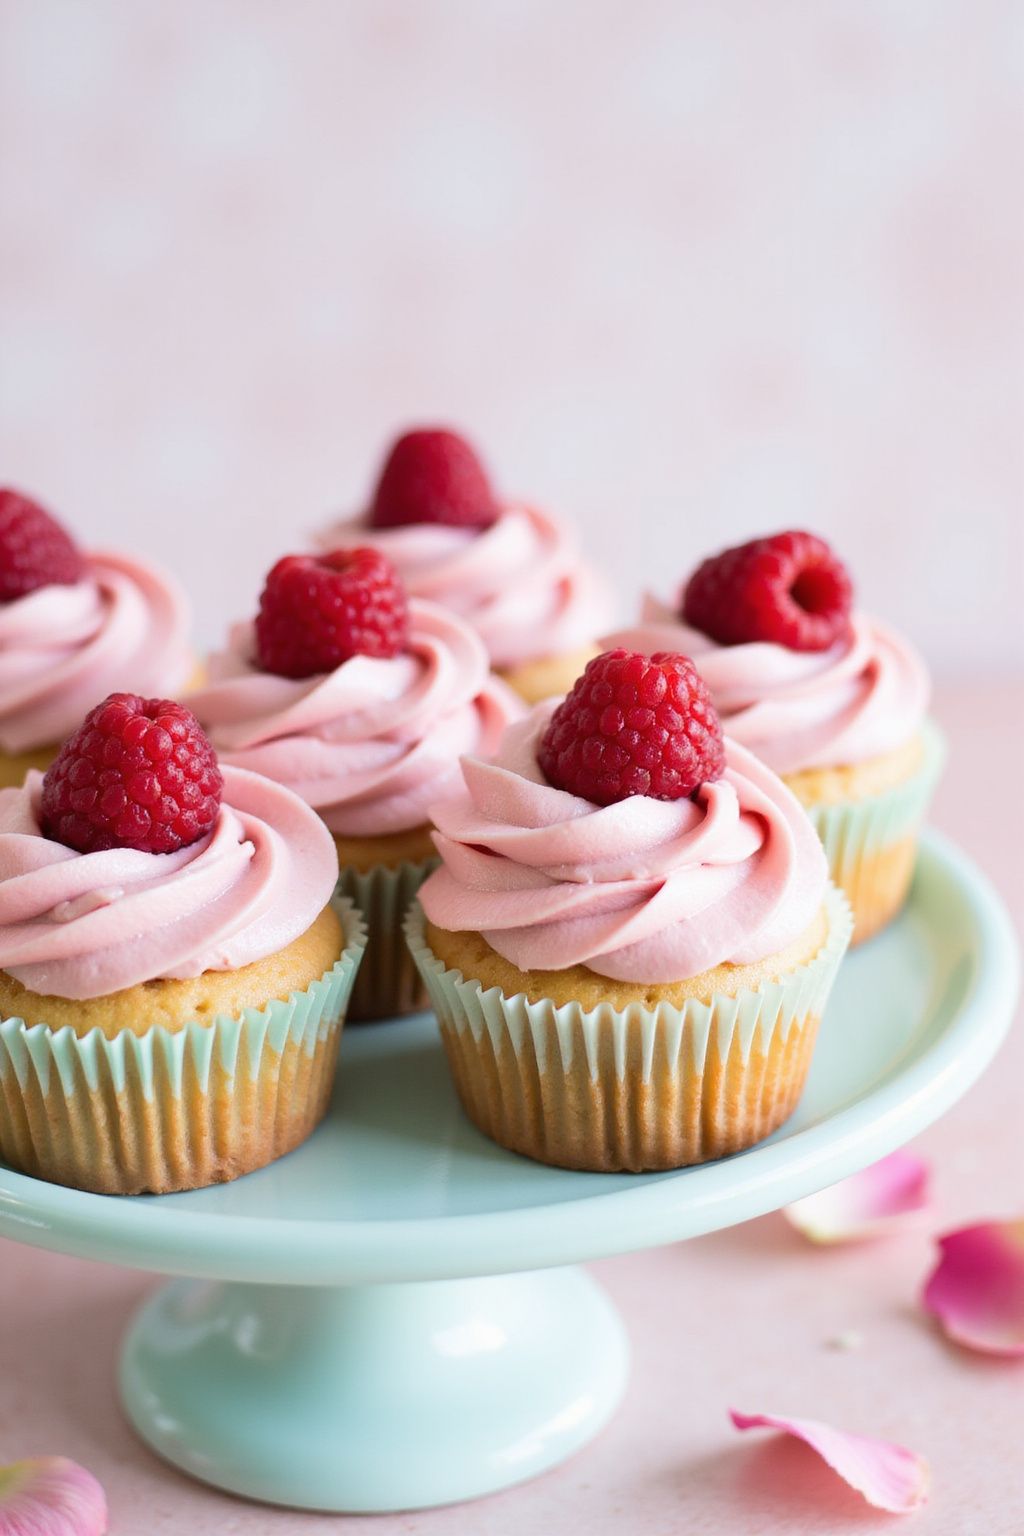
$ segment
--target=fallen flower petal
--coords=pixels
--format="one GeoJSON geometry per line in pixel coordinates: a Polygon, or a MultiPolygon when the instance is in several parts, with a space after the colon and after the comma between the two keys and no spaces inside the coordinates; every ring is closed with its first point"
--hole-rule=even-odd
{"type": "Polygon", "coordinates": [[[894,1513],[909,1513],[926,1501],[929,1483],[929,1468],[924,1458],[897,1444],[850,1433],[813,1420],[788,1418],[765,1414],[750,1415],[730,1410],[731,1419],[736,1429],[769,1428],[796,1437],[808,1445],[850,1486],[856,1490],[874,1507],[894,1513]]]}
{"type": "Polygon", "coordinates": [[[898,1151],[838,1183],[784,1207],[783,1214],[790,1223],[812,1242],[826,1244],[861,1240],[902,1228],[927,1208],[929,1202],[930,1167],[924,1160],[907,1151],[898,1151]]]}
{"type": "Polygon", "coordinates": [[[48,1456],[23,1460],[0,1468],[0,1536],[104,1536],[108,1529],[107,1505],[103,1489],[90,1472],[68,1458],[48,1456]]]}
{"type": "Polygon", "coordinates": [[[982,1223],[953,1231],[938,1239],[940,1257],[924,1288],[922,1299],[925,1309],[937,1318],[945,1333],[956,1342],[974,1350],[1006,1357],[1024,1357],[1024,1221],[982,1223]]]}

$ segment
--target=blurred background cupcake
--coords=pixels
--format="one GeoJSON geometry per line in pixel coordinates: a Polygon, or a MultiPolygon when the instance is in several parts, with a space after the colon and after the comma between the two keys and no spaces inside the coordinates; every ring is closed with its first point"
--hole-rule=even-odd
{"type": "Polygon", "coordinates": [[[853,588],[846,569],[824,541],[812,534],[792,531],[749,542],[705,561],[690,577],[674,607],[648,597],[641,625],[609,637],[609,643],[635,647],[649,654],[674,647],[692,656],[707,683],[726,732],[781,775],[808,812],[825,846],[833,879],[846,891],[855,914],[854,943],[867,939],[890,921],[904,903],[913,873],[918,834],[942,766],[944,751],[938,730],[927,717],[931,681],[916,648],[902,634],[853,607],[853,588]]]}
{"type": "Polygon", "coordinates": [[[308,1137],[328,1105],[347,998],[363,947],[363,927],[350,905],[331,905],[337,871],[330,834],[302,800],[275,783],[229,766],[222,771],[193,714],[174,702],[117,693],[94,707],[44,776],[32,770],[21,787],[0,790],[0,1160],[34,1176],[98,1193],[162,1193],[231,1180],[282,1155],[308,1137]]]}
{"type": "Polygon", "coordinates": [[[444,428],[420,428],[398,437],[385,459],[366,513],[328,525],[319,538],[325,548],[358,541],[379,549],[395,564],[411,595],[440,603],[463,616],[480,633],[495,669],[529,702],[565,692],[596,650],[595,639],[611,618],[611,589],[580,552],[577,537],[566,523],[528,503],[499,499],[479,455],[464,437],[444,428]]]}
{"type": "Polygon", "coordinates": [[[822,1012],[850,934],[849,905],[829,881],[822,848],[799,803],[780,780],[748,751],[724,740],[704,683],[688,659],[615,650],[592,661],[564,702],[544,702],[507,731],[495,755],[465,760],[463,791],[434,811],[441,864],[425,881],[407,924],[410,947],[429,990],[460,1099],[477,1128],[511,1150],[559,1166],[596,1171],[670,1169],[735,1152],[760,1140],[788,1118],[802,1091],[822,1012]]]}
{"type": "Polygon", "coordinates": [[[189,646],[189,605],[173,578],[137,557],[117,553],[81,551],[65,528],[37,502],[12,489],[0,489],[0,785],[19,785],[29,768],[45,769],[91,703],[116,688],[163,696],[177,695],[195,674],[195,660],[189,646]]]}
{"type": "Polygon", "coordinates": [[[520,700],[489,669],[487,654],[477,634],[457,615],[432,603],[410,600],[390,561],[372,547],[282,558],[268,574],[256,619],[233,626],[226,647],[209,659],[210,682],[189,699],[224,762],[259,772],[291,788],[319,813],[334,836],[342,888],[363,911],[370,938],[349,1011],[354,1019],[404,1013],[424,1004],[420,984],[401,935],[404,912],[435,857],[427,808],[458,786],[460,754],[492,751],[505,725],[522,712],[520,700]]]}

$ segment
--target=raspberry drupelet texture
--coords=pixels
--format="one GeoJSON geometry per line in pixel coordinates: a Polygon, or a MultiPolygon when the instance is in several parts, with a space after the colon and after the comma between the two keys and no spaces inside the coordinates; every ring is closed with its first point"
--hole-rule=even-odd
{"type": "Polygon", "coordinates": [[[258,663],[263,670],[295,680],[331,671],[355,655],[389,659],[404,649],[408,639],[408,613],[406,593],[396,571],[386,557],[371,548],[336,550],[321,556],[290,555],[280,559],[267,576],[255,625],[258,663]]]}
{"type": "Polygon", "coordinates": [[[47,585],[71,585],[80,580],[84,572],[84,559],[68,532],[38,503],[12,489],[0,488],[0,602],[12,601],[47,585]]]}
{"type": "Polygon", "coordinates": [[[86,854],[116,847],[156,853],[174,852],[199,840],[214,827],[221,801],[223,781],[214,750],[193,713],[177,702],[115,692],[93,709],[63,747],[42,781],[42,824],[46,836],[86,854]]]}
{"type": "Polygon", "coordinates": [[[418,429],[402,435],[390,450],[377,485],[369,517],[370,525],[378,529],[427,522],[478,529],[489,527],[498,516],[499,507],[481,461],[472,446],[458,434],[446,429],[418,429]]]}
{"type": "Polygon", "coordinates": [[[852,600],[852,584],[844,566],[821,537],[802,531],[788,531],[733,547],[703,562],[688,581],[681,610],[684,621],[724,646],[758,641],[774,643],[795,651],[818,651],[827,649],[848,633],[852,600]]]}
{"type": "Polygon", "coordinates": [[[705,684],[688,657],[663,651],[650,657],[620,648],[594,658],[551,718],[538,750],[538,764],[551,785],[603,806],[637,795],[669,801],[692,795],[703,783],[722,777],[725,758],[721,726],[705,684]]]}

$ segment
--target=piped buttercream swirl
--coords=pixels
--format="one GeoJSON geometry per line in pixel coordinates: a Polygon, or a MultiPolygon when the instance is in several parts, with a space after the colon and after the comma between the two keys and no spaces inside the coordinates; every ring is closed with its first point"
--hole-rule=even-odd
{"type": "Polygon", "coordinates": [[[171,578],[134,558],[100,552],[87,557],[85,578],[72,585],[49,585],[0,606],[0,750],[17,754],[62,741],[78,726],[87,710],[115,689],[157,697],[177,695],[188,679],[192,664],[188,643],[188,603],[171,578]]]}
{"type": "Polygon", "coordinates": [[[31,770],[21,788],[0,790],[0,967],[36,993],[80,999],[102,996],[150,980],[194,977],[208,970],[234,970],[278,952],[308,929],[330,898],[337,879],[337,858],[332,838],[320,819],[294,794],[253,774],[225,767],[223,801],[213,831],[192,846],[167,855],[122,848],[83,854],[45,837],[40,826],[42,774],[31,770]]]}
{"type": "Polygon", "coordinates": [[[636,796],[602,808],[547,784],[537,764],[537,748],[557,701],[547,701],[507,732],[493,758],[465,760],[463,792],[434,811],[441,864],[419,891],[427,918],[444,929],[480,931],[494,950],[523,970],[565,969],[579,963],[612,979],[654,984],[689,978],[724,962],[752,963],[778,953],[810,927],[828,885],[824,852],[804,812],[780,780],[743,748],[728,740],[725,776],[702,787],[693,798],[668,802],[636,796]]]}
{"type": "Polygon", "coordinates": [[[522,504],[506,505],[492,525],[480,530],[425,523],[377,530],[363,518],[333,523],[317,538],[324,549],[355,544],[373,546],[393,562],[411,595],[443,605],[464,617],[480,635],[495,666],[506,668],[587,646],[612,618],[611,592],[597,572],[582,559],[572,531],[550,515],[522,504]]]}
{"type": "Polygon", "coordinates": [[[902,635],[860,611],[852,616],[849,636],[824,652],[797,652],[776,644],[762,642],[723,646],[681,622],[666,606],[648,596],[640,625],[607,636],[603,643],[653,654],[660,650],[679,651],[691,657],[706,682],[726,732],[780,774],[852,764],[899,749],[917,734],[926,715],[930,690],[928,672],[920,655],[902,635]]]}
{"type": "Polygon", "coordinates": [[[459,781],[458,759],[464,753],[491,752],[507,722],[521,716],[523,706],[499,679],[490,674],[487,656],[478,636],[455,615],[435,605],[413,600],[409,604],[410,632],[408,650],[390,659],[355,656],[330,673],[296,681],[260,671],[254,664],[255,646],[251,622],[233,628],[226,650],[210,659],[210,684],[189,697],[189,704],[208,732],[222,762],[252,769],[290,787],[320,813],[332,831],[342,836],[377,836],[424,826],[431,803],[459,781]]]}

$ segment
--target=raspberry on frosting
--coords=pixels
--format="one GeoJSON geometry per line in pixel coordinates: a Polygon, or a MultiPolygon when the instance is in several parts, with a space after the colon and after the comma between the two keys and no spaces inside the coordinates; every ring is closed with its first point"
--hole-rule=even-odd
{"type": "Polygon", "coordinates": [[[440,524],[480,530],[490,526],[498,516],[499,507],[480,458],[464,438],[448,429],[433,428],[412,430],[398,438],[391,449],[380,474],[369,515],[369,525],[376,529],[418,524],[440,524]]]}
{"type": "Polygon", "coordinates": [[[805,931],[822,904],[828,879],[825,852],[811,822],[781,780],[752,755],[729,740],[724,773],[693,796],[665,802],[632,795],[611,808],[590,806],[561,793],[538,774],[540,743],[558,706],[550,699],[506,730],[496,751],[489,758],[467,757],[463,763],[463,791],[434,806],[435,841],[441,862],[417,893],[428,920],[445,931],[477,931],[496,952],[523,971],[561,970],[579,964],[610,978],[648,984],[678,981],[723,963],[744,964],[778,953],[805,931]]]}
{"type": "Polygon", "coordinates": [[[602,806],[639,794],[661,800],[678,800],[692,795],[703,783],[720,778],[726,765],[721,727],[706,686],[690,660],[679,653],[659,652],[650,657],[618,648],[594,658],[549,722],[539,745],[538,762],[549,783],[602,806]]]}
{"type": "Polygon", "coordinates": [[[733,547],[703,562],[691,576],[684,593],[682,615],[684,621],[724,646],[762,641],[774,643],[794,651],[825,651],[849,632],[853,588],[846,569],[826,543],[816,535],[801,531],[788,531],[733,547]]]}
{"type": "Polygon", "coordinates": [[[155,853],[173,853],[198,841],[212,829],[220,807],[223,781],[213,748],[192,712],[174,701],[147,699],[116,692],[94,708],[64,745],[43,778],[41,803],[43,830],[48,838],[85,853],[120,847],[155,853]]]}
{"type": "Polygon", "coordinates": [[[280,559],[267,576],[254,628],[259,665],[266,671],[295,680],[329,672],[355,655],[392,658],[405,648],[408,638],[408,610],[405,590],[390,560],[374,549],[363,547],[330,551],[320,556],[290,555],[280,559]]]}
{"type": "Polygon", "coordinates": [[[13,489],[0,488],[0,602],[6,603],[49,585],[73,585],[81,579],[85,569],[83,557],[71,537],[58,521],[39,504],[13,489]]]}

